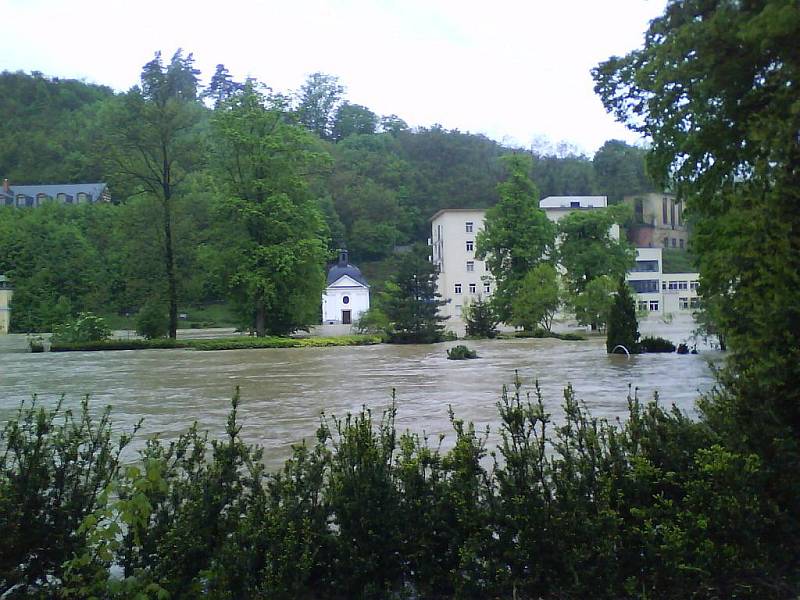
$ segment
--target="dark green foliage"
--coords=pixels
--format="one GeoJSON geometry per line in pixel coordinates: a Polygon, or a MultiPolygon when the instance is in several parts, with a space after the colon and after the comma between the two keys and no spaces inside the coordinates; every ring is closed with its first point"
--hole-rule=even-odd
{"type": "Polygon", "coordinates": [[[474,359],[478,358],[477,352],[473,350],[470,350],[467,346],[463,345],[457,345],[447,350],[447,358],[450,360],[457,360],[474,359]]]}
{"type": "Polygon", "coordinates": [[[92,536],[83,526],[88,518],[108,501],[107,488],[116,480],[120,464],[119,455],[131,439],[126,433],[115,443],[112,439],[112,427],[108,408],[96,419],[88,411],[88,399],[84,399],[77,415],[61,408],[63,399],[50,410],[40,407],[35,396],[32,401],[23,403],[16,416],[8,420],[0,434],[0,547],[0,593],[9,598],[55,597],[65,575],[65,562],[78,553],[84,553],[92,536]]]}
{"type": "Polygon", "coordinates": [[[676,348],[672,342],[664,338],[647,336],[640,339],[638,345],[640,352],[645,353],[670,353],[675,352],[676,348]]]}
{"type": "Polygon", "coordinates": [[[210,440],[195,427],[172,443],[149,439],[135,466],[119,470],[118,454],[129,438],[112,445],[107,412],[98,423],[89,419],[85,402],[76,421],[59,410],[25,409],[5,427],[0,465],[0,591],[18,585],[7,597],[129,597],[169,593],[169,597],[253,598],[518,597],[522,598],[719,597],[785,598],[800,591],[793,554],[797,537],[775,536],[774,527],[788,519],[765,495],[771,484],[758,457],[724,448],[714,431],[676,411],[629,397],[629,418],[621,427],[591,418],[570,387],[564,392],[563,418],[553,421],[537,388],[525,398],[519,379],[499,400],[499,441],[495,452],[487,456],[486,435],[451,415],[455,438],[447,451],[414,433],[396,433],[394,404],[378,422],[367,409],[341,419],[323,418],[316,437],[293,448],[292,456],[276,474],[265,474],[260,450],[241,442],[237,392],[223,439],[210,440]],[[122,566],[124,578],[109,578],[109,565],[122,566]]]}
{"type": "Polygon", "coordinates": [[[537,328],[530,331],[518,331],[513,334],[513,337],[518,338],[551,338],[566,341],[584,341],[588,338],[582,335],[573,333],[559,333],[546,330],[541,328],[537,328]]]}
{"type": "Polygon", "coordinates": [[[164,309],[163,303],[150,300],[141,308],[137,316],[136,323],[136,332],[147,340],[165,337],[169,334],[169,318],[167,313],[164,309]]]}
{"type": "Polygon", "coordinates": [[[620,278],[615,297],[609,314],[606,343],[607,352],[611,354],[617,345],[622,345],[631,353],[638,353],[638,346],[639,335],[635,304],[629,288],[624,279],[620,278]]]}
{"type": "Polygon", "coordinates": [[[645,166],[647,150],[643,148],[629,145],[619,140],[609,140],[596,152],[592,162],[598,189],[600,193],[607,196],[609,204],[617,204],[621,202],[624,196],[656,191],[655,187],[647,175],[645,166]]]}
{"type": "Polygon", "coordinates": [[[667,248],[662,249],[662,257],[663,263],[662,267],[663,273],[688,273],[697,271],[696,260],[692,253],[686,250],[667,248]]]}
{"type": "Polygon", "coordinates": [[[469,303],[463,310],[463,315],[467,336],[475,338],[492,338],[496,337],[498,333],[497,326],[499,322],[491,302],[483,300],[479,295],[475,300],[469,303]]]}
{"type": "Polygon", "coordinates": [[[409,252],[399,255],[396,259],[396,269],[392,280],[387,285],[380,305],[391,323],[390,342],[397,343],[432,343],[442,341],[444,319],[438,315],[442,303],[436,290],[436,280],[438,276],[433,265],[428,258],[430,249],[420,245],[415,247],[409,252]]]}

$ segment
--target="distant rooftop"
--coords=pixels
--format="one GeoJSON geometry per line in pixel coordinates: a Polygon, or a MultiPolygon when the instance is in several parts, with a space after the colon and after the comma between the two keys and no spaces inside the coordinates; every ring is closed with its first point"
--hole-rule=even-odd
{"type": "Polygon", "coordinates": [[[548,196],[540,201],[539,207],[545,209],[551,208],[556,209],[562,208],[567,209],[575,209],[604,208],[608,205],[606,196],[548,196]]]}
{"type": "Polygon", "coordinates": [[[68,204],[104,202],[110,201],[107,184],[102,182],[92,183],[68,184],[18,185],[14,185],[4,180],[0,192],[0,205],[13,206],[38,206],[42,198],[68,204]]]}

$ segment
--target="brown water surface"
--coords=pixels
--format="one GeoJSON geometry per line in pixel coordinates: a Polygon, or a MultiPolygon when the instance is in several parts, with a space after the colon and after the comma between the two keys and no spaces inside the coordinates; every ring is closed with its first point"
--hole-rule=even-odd
{"type": "Polygon", "coordinates": [[[628,386],[638,387],[641,398],[650,398],[657,389],[664,404],[674,403],[692,415],[698,394],[711,388],[714,380],[708,363],[719,361],[720,355],[711,350],[697,355],[606,355],[603,339],[569,343],[547,338],[467,342],[482,358],[470,361],[447,361],[445,350],[455,344],[278,349],[202,352],[187,350],[160,350],[37,354],[0,352],[0,420],[4,423],[24,399],[38,393],[41,403],[52,406],[63,393],[66,406],[76,406],[84,394],[91,394],[93,411],[111,403],[115,430],[129,430],[141,417],[145,421],[136,443],[139,448],[149,434],[171,439],[197,421],[214,436],[222,434],[235,385],[241,386],[241,420],[246,441],[263,445],[268,466],[276,469],[289,454],[291,445],[314,435],[322,411],[340,416],[366,405],[379,413],[391,404],[392,389],[396,390],[398,428],[437,434],[450,432],[448,405],[452,405],[457,417],[494,430],[498,422],[496,405],[503,384],[510,384],[517,370],[529,392],[538,378],[547,408],[558,421],[564,385],[570,383],[595,416],[611,419],[626,417],[628,386]]]}

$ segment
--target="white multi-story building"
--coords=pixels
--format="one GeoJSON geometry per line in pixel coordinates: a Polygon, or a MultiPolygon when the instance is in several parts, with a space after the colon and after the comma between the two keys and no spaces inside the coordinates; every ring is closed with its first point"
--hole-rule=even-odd
{"type": "Polygon", "coordinates": [[[8,333],[10,329],[11,302],[13,295],[13,290],[5,275],[0,275],[0,336],[8,333]]]}
{"type": "MultiPolygon", "coordinates": [[[[475,258],[476,238],[484,224],[485,209],[446,209],[438,212],[431,219],[432,233],[430,241],[432,248],[432,260],[438,272],[438,292],[446,303],[441,310],[442,315],[448,317],[448,327],[461,325],[463,308],[478,297],[487,299],[493,294],[495,283],[484,262],[475,258]]],[[[662,248],[637,248],[636,264],[626,277],[634,291],[638,311],[662,318],[672,314],[690,314],[700,306],[697,291],[699,277],[697,273],[663,274],[662,248]]],[[[558,222],[564,215],[576,210],[587,210],[607,207],[606,196],[552,196],[541,200],[540,206],[551,221],[558,222]]],[[[615,224],[610,231],[612,239],[620,239],[619,226],[615,224]]]]}
{"type": "Polygon", "coordinates": [[[440,311],[442,315],[453,319],[460,320],[464,306],[479,297],[489,298],[494,290],[494,281],[486,267],[485,262],[476,258],[475,253],[477,233],[483,228],[485,213],[484,209],[446,209],[438,212],[431,218],[432,234],[430,242],[432,249],[432,260],[439,274],[437,282],[438,292],[446,303],[440,311]]]}
{"type": "Polygon", "coordinates": [[[627,275],[626,279],[636,294],[635,298],[638,311],[661,317],[678,314],[690,314],[699,308],[700,299],[697,292],[699,283],[699,273],[663,273],[662,248],[636,248],[637,253],[635,266],[627,275]]]}

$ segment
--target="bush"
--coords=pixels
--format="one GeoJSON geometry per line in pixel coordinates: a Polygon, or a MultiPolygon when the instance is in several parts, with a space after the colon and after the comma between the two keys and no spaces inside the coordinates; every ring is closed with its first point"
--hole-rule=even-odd
{"type": "Polygon", "coordinates": [[[473,359],[478,358],[476,351],[470,350],[467,346],[463,345],[457,345],[447,351],[447,358],[451,360],[456,360],[473,359]]]}
{"type": "Polygon", "coordinates": [[[675,345],[669,340],[659,337],[646,336],[639,341],[639,351],[645,353],[670,353],[675,351],[676,349],[675,345]]]}
{"type": "Polygon", "coordinates": [[[51,339],[52,344],[63,344],[93,342],[106,340],[111,337],[112,333],[104,319],[89,312],[82,312],[74,319],[55,327],[51,339]]]}
{"type": "Polygon", "coordinates": [[[373,306],[363,313],[354,325],[354,330],[360,334],[365,334],[378,335],[387,340],[391,328],[391,323],[385,313],[378,308],[373,306]]]}
{"type": "Polygon", "coordinates": [[[147,340],[165,337],[169,334],[169,318],[167,313],[164,309],[162,303],[150,300],[140,309],[137,316],[136,325],[136,332],[147,340]]]}
{"type": "Polygon", "coordinates": [[[716,432],[678,412],[628,397],[629,415],[623,426],[593,419],[568,386],[564,393],[563,416],[554,424],[537,385],[533,395],[523,394],[519,380],[499,398],[498,448],[488,455],[485,434],[451,415],[454,438],[446,451],[416,433],[397,434],[394,403],[379,421],[366,409],[342,419],[323,418],[315,439],[296,445],[281,471],[265,474],[261,450],[241,441],[237,390],[223,438],[211,441],[194,427],[173,442],[150,439],[133,466],[119,469],[119,453],[130,437],[112,444],[107,412],[98,422],[89,418],[85,402],[79,419],[58,407],[50,412],[27,406],[5,426],[0,459],[0,589],[6,597],[84,597],[345,598],[460,598],[794,597],[798,595],[796,514],[783,512],[769,497],[774,482],[757,456],[723,446],[716,432]],[[108,574],[112,564],[122,569],[122,577],[108,574]]]}
{"type": "Polygon", "coordinates": [[[567,341],[584,341],[588,338],[582,335],[574,333],[560,333],[549,331],[541,328],[537,328],[531,331],[518,331],[514,333],[514,338],[552,338],[567,341]]]}

